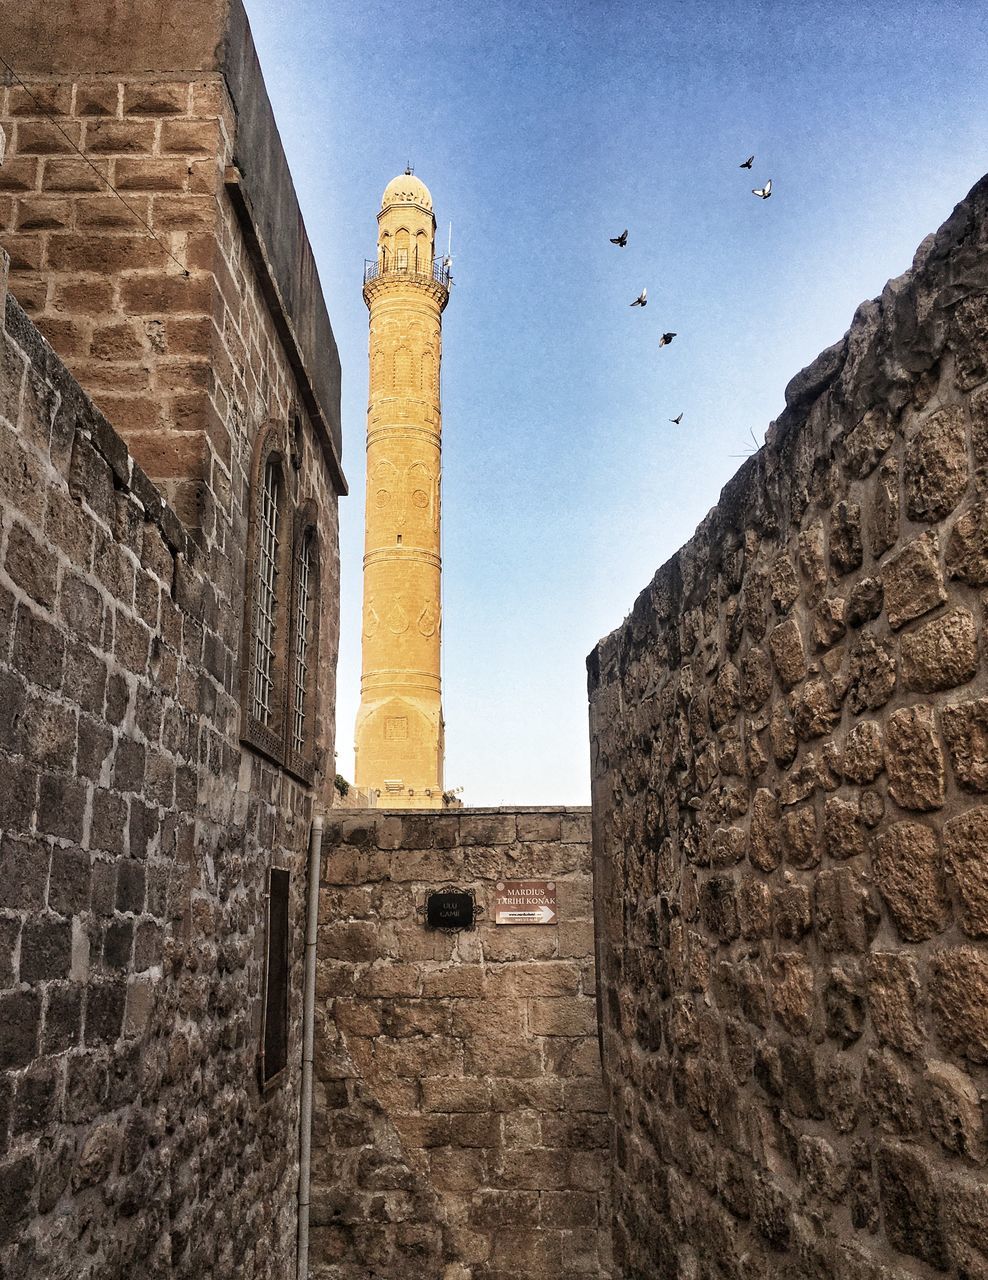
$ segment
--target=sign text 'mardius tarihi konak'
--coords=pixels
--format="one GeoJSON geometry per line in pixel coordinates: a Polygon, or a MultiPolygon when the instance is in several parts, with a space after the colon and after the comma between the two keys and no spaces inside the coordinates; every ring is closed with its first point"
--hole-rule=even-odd
{"type": "Polygon", "coordinates": [[[558,923],[556,907],[556,881],[534,880],[498,881],[495,887],[495,925],[554,925],[558,923]]]}

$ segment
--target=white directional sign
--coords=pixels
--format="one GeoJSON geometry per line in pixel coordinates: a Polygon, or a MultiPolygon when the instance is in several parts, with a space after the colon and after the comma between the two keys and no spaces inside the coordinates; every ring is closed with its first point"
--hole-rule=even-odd
{"type": "Polygon", "coordinates": [[[556,885],[555,881],[535,880],[501,881],[496,882],[495,925],[554,925],[558,923],[556,908],[556,885]]]}

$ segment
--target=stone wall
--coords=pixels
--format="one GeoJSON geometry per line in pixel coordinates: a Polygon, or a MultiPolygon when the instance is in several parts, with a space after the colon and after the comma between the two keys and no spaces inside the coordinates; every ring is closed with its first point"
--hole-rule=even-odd
{"type": "Polygon", "coordinates": [[[785,411],[686,546],[661,568],[625,623],[590,655],[595,890],[605,1053],[615,1175],[615,1255],[626,1279],[895,1280],[943,1275],[966,1280],[988,1276],[985,1097],[988,1092],[988,633],[988,180],[981,180],[940,231],[921,245],[911,271],[859,308],[849,333],[788,385],[785,411]]]}
{"type": "MultiPolygon", "coordinates": [[[[292,871],[289,1062],[298,1062],[306,843],[314,789],[240,747],[239,673],[246,529],[242,507],[232,513],[230,556],[203,552],[16,303],[9,299],[0,344],[0,985],[0,1271],[5,1279],[109,1280],[113,1277],[267,1277],[291,1274],[295,1245],[298,1133],[298,1073],[263,1099],[257,1081],[267,867],[292,871]]],[[[336,658],[336,505],[331,496],[320,510],[327,624],[322,631],[321,671],[331,677],[336,658]]],[[[322,748],[332,763],[332,678],[322,691],[322,748]]]]}
{"type": "Polygon", "coordinates": [[[400,1280],[571,1280],[608,1277],[606,1132],[596,1031],[588,810],[466,809],[444,813],[369,811],[330,816],[326,830],[320,912],[312,1250],[313,1280],[400,1280]],[[556,880],[560,919],[557,926],[495,926],[493,918],[494,887],[499,878],[556,880]],[[420,913],[429,890],[451,884],[474,890],[485,911],[474,930],[451,935],[427,929],[420,913]]]}
{"type": "Polygon", "coordinates": [[[5,53],[23,82],[0,86],[0,123],[7,131],[8,155],[0,173],[0,245],[11,254],[11,288],[71,371],[126,441],[132,454],[199,541],[228,555],[257,434],[269,422],[301,421],[308,471],[319,488],[346,492],[340,465],[339,358],[298,205],[241,4],[201,0],[149,4],[147,0],[125,0],[120,5],[60,4],[61,18],[46,42],[34,38],[42,19],[17,24],[5,53]],[[164,19],[187,33],[179,62],[154,33],[164,19]],[[110,35],[129,13],[130,38],[111,43],[110,35]]]}

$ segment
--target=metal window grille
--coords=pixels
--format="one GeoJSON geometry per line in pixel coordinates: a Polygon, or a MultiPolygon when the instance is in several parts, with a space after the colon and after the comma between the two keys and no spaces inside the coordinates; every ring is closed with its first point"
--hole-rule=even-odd
{"type": "Polygon", "coordinates": [[[310,607],[310,585],[312,570],[312,535],[308,534],[303,539],[298,558],[298,589],[295,646],[294,697],[292,739],[292,747],[295,752],[302,753],[305,744],[306,696],[307,691],[310,607]]]}
{"type": "Polygon", "coordinates": [[[277,598],[276,594],[280,476],[276,463],[269,462],[265,471],[261,508],[254,660],[253,715],[262,725],[268,725],[271,719],[274,678],[274,652],[277,598]]]}

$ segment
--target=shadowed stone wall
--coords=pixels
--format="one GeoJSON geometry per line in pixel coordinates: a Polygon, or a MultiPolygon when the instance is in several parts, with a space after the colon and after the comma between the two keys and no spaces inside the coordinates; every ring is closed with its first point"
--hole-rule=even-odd
{"type": "Polygon", "coordinates": [[[794,379],[764,448],[739,471],[689,543],[660,569],[624,624],[590,655],[594,863],[605,1069],[612,1126],[616,1265],[626,1280],[904,1279],[944,1275],[963,1280],[988,1277],[985,1095],[988,1090],[988,698],[985,621],[988,542],[988,180],[981,180],[940,231],[921,245],[911,270],[858,310],[847,336],[794,379]]]}
{"type": "Polygon", "coordinates": [[[369,811],[330,816],[326,829],[320,909],[316,1092],[313,1156],[312,1273],[314,1280],[572,1280],[609,1277],[606,1134],[595,1015],[588,810],[466,809],[441,813],[369,811]],[[500,879],[554,879],[557,887],[559,926],[495,926],[494,887],[500,879]],[[475,891],[484,911],[475,930],[451,935],[429,930],[419,912],[429,891],[451,884],[475,891]]]}

